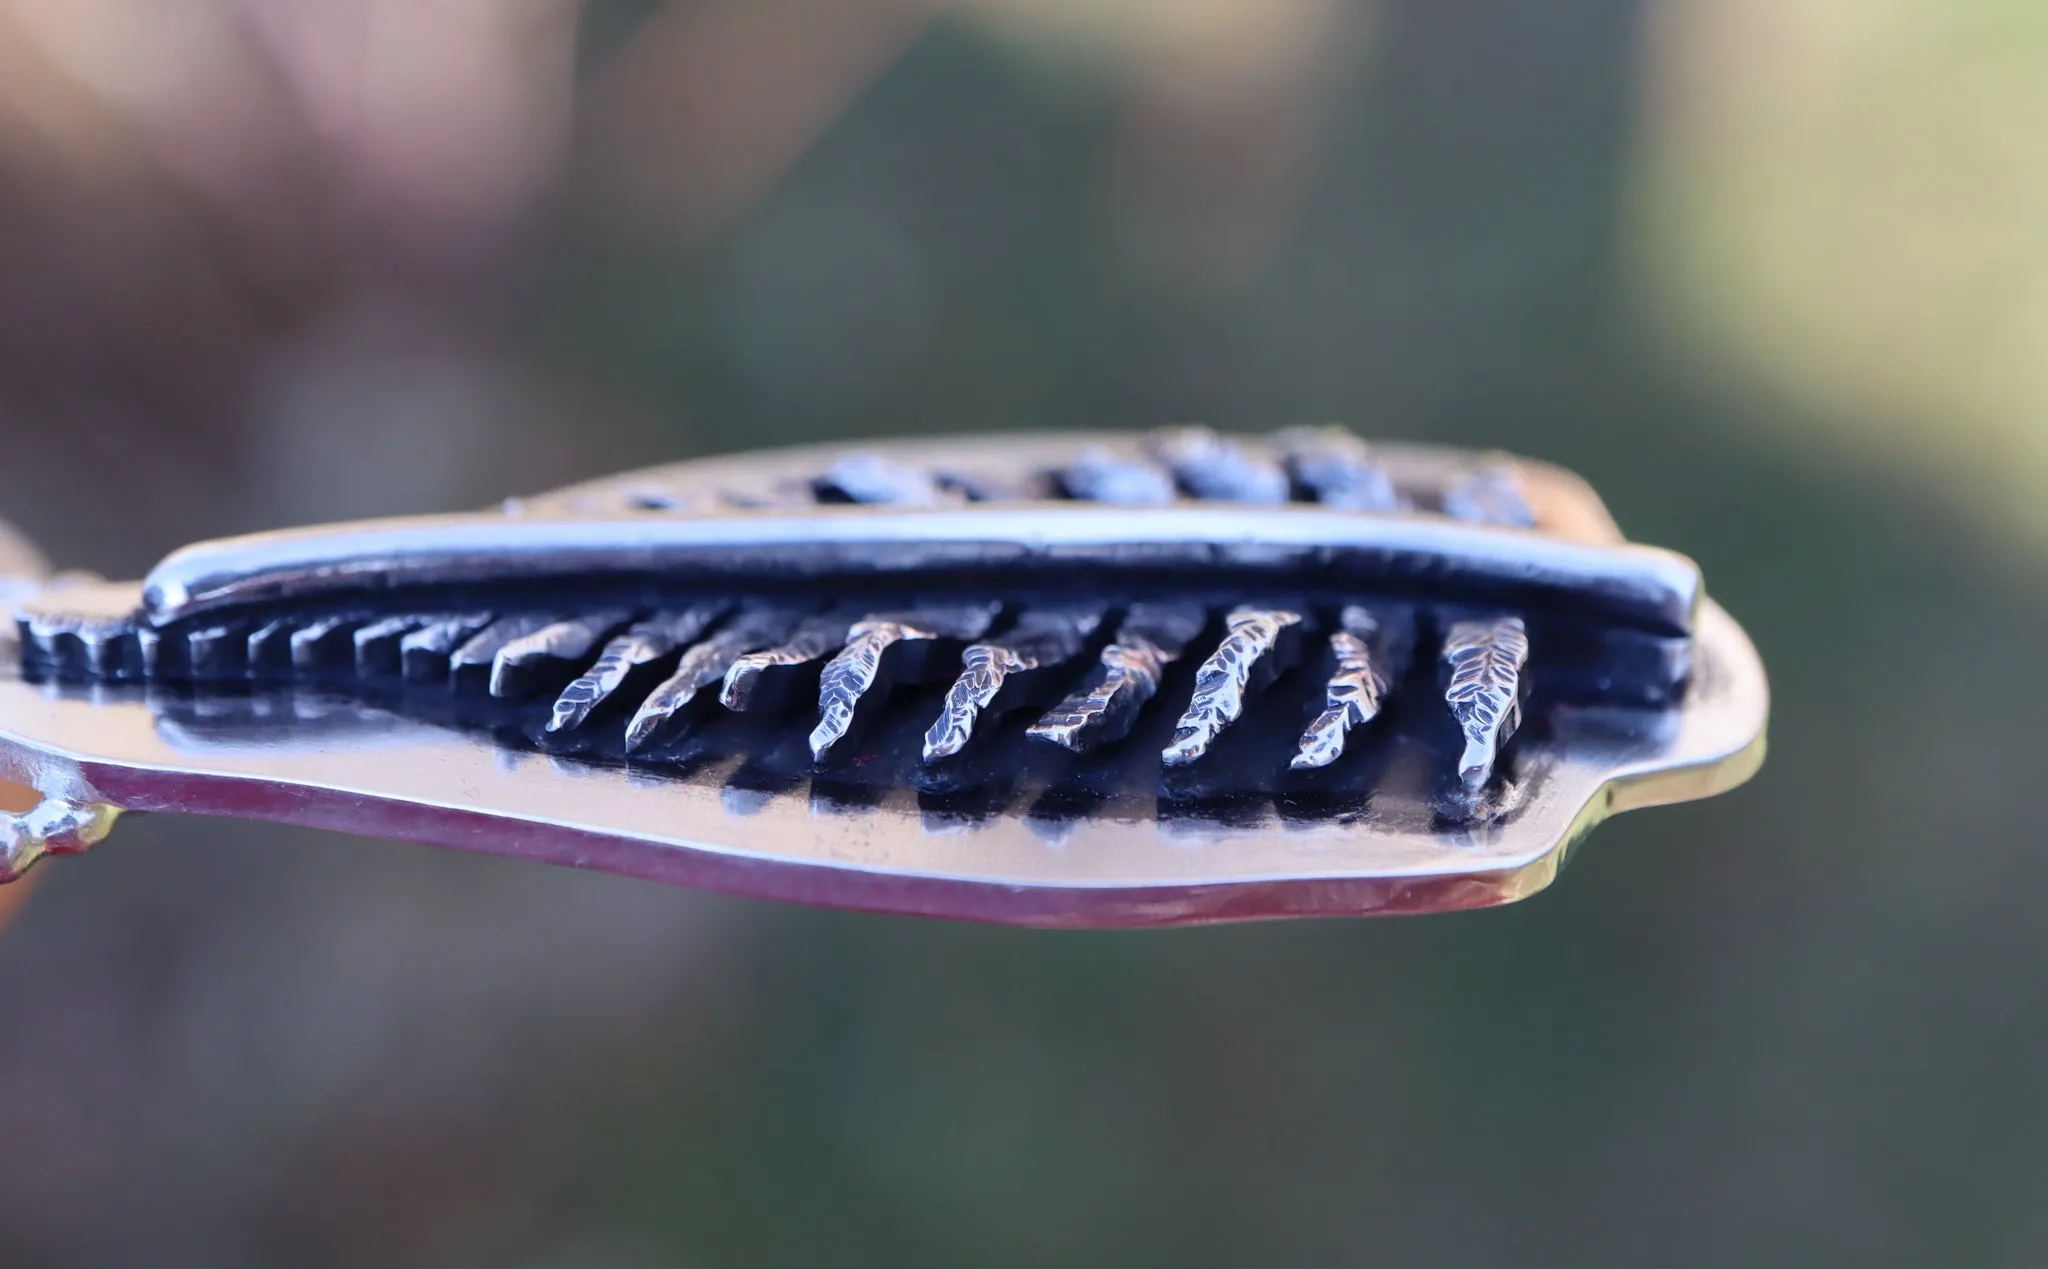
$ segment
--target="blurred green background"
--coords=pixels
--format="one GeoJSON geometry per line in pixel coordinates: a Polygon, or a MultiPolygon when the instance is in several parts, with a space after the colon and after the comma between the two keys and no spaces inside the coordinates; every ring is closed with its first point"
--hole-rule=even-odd
{"type": "Polygon", "coordinates": [[[975,429],[1347,420],[1367,434],[1507,446],[1589,476],[1634,537],[1688,551],[1758,643],[1774,676],[1773,756],[1758,781],[1725,799],[1630,815],[1601,830],[1552,892],[1472,916],[1121,934],[1041,933],[791,909],[422,848],[238,823],[137,819],[90,859],[47,867],[0,949],[0,1266],[1046,1265],[2037,1265],[2048,1261],[2048,924],[2040,791],[2048,525],[2048,6],[2016,0],[589,0],[0,0],[0,505],[63,563],[129,576],[190,538],[342,517],[469,506],[646,461],[796,440],[975,429]]]}

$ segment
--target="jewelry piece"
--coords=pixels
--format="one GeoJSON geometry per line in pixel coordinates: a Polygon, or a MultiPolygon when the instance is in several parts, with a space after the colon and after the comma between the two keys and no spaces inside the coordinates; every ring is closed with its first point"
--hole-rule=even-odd
{"type": "Polygon", "coordinates": [[[172,553],[140,583],[49,580],[15,550],[18,646],[0,670],[0,769],[43,793],[42,807],[0,819],[0,880],[104,837],[118,809],[246,816],[400,838],[798,902],[1048,926],[1154,925],[1267,917],[1444,911],[1514,901],[1548,885],[1570,848],[1610,812],[1712,795],[1747,780],[1762,761],[1768,690],[1757,653],[1684,556],[1627,542],[1584,482],[1560,469],[1503,455],[1364,443],[1342,429],[1297,429],[1254,439],[1184,427],[1150,435],[921,440],[704,459],[588,483],[474,514],[381,520],[200,543],[172,553]]]}

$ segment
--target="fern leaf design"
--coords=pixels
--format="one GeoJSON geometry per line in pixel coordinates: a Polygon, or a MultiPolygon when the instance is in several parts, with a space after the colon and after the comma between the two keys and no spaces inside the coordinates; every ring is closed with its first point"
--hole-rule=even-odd
{"type": "Polygon", "coordinates": [[[1406,668],[1413,640],[1413,618],[1405,611],[1378,616],[1359,605],[1350,605],[1342,612],[1341,629],[1331,634],[1329,644],[1336,664],[1326,687],[1324,709],[1308,726],[1290,766],[1297,771],[1327,767],[1344,753],[1349,732],[1376,719],[1391,685],[1406,668]]]}
{"type": "Polygon", "coordinates": [[[610,640],[593,665],[566,687],[555,702],[546,730],[557,732],[581,726],[597,708],[613,695],[638,668],[660,660],[692,642],[729,610],[729,602],[713,601],[658,614],[634,624],[610,640]]]}
{"type": "Polygon", "coordinates": [[[1187,644],[1199,636],[1207,621],[1207,611],[1198,604],[1134,603],[1124,617],[1113,642],[1100,653],[1101,676],[1060,702],[1027,731],[1030,737],[1054,743],[1080,754],[1127,736],[1144,705],[1156,694],[1166,666],[1179,658],[1187,644]]]}
{"type": "Polygon", "coordinates": [[[1242,714],[1248,695],[1271,682],[1290,660],[1286,637],[1303,622],[1303,615],[1293,610],[1246,605],[1236,609],[1227,617],[1225,638],[1198,671],[1194,695],[1177,728],[1172,742],[1161,754],[1168,766],[1188,765],[1205,755],[1218,735],[1242,714]]]}
{"type": "Polygon", "coordinates": [[[1521,718],[1521,676],[1530,650],[1522,618],[1504,615],[1493,619],[1462,621],[1452,625],[1445,638],[1442,656],[1451,673],[1444,697],[1463,734],[1466,746],[1460,761],[1460,775],[1467,788],[1476,791],[1490,778],[1499,750],[1517,728],[1521,718]]]}
{"type": "MultiPolygon", "coordinates": [[[[856,711],[864,696],[880,682],[885,692],[884,660],[890,650],[904,644],[953,645],[979,637],[991,625],[999,606],[990,604],[941,608],[902,614],[877,615],[853,624],[844,647],[821,672],[819,692],[819,721],[808,739],[814,757],[821,758],[850,731],[856,711]]],[[[905,678],[921,678],[922,674],[910,673],[905,678]]]]}
{"type": "Polygon", "coordinates": [[[1023,698],[1034,693],[1030,683],[1039,671],[1053,671],[1080,655],[1101,623],[1105,605],[1093,604],[1029,610],[1011,631],[999,639],[969,646],[962,655],[962,671],[949,690],[941,713],[926,735],[922,760],[930,762],[958,754],[971,738],[981,716],[1003,712],[1006,707],[1026,703],[1023,698]]]}

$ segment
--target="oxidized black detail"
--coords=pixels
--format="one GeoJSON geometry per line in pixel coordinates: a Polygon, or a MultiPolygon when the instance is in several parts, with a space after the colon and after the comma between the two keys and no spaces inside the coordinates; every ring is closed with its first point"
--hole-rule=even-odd
{"type": "Polygon", "coordinates": [[[1247,798],[1302,817],[1354,814],[1364,800],[1426,819],[1490,813],[1489,788],[1517,780],[1510,744],[1561,705],[1659,711],[1682,694],[1690,669],[1689,609],[1697,576],[1622,542],[1610,527],[1551,524],[1525,470],[1502,456],[1402,466],[1340,429],[1294,429],[1259,442],[1183,427],[1120,448],[1092,445],[1025,467],[851,454],[810,473],[787,471],[707,489],[651,473],[517,504],[506,513],[340,537],[219,544],[165,562],[132,612],[68,612],[59,590],[19,617],[25,673],[148,691],[163,710],[201,728],[237,717],[236,702],[342,693],[442,725],[487,732],[508,747],[677,775],[724,763],[734,787],[821,789],[854,802],[896,789],[989,813],[1027,798],[1033,815],[1110,814],[1136,799],[1166,819],[1187,806],[1214,815],[1247,798]],[[1341,515],[1338,521],[1284,519],[1301,505],[1341,515]]]}

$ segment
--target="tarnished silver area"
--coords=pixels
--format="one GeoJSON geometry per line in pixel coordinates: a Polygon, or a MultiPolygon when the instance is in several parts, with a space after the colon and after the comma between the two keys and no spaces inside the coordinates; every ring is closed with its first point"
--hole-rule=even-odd
{"type": "Polygon", "coordinates": [[[67,641],[76,641],[86,664],[94,674],[110,677],[119,672],[123,646],[133,637],[135,628],[132,613],[112,614],[29,608],[22,615],[21,626],[26,643],[41,654],[54,660],[65,657],[67,641]]]}
{"type": "Polygon", "coordinates": [[[1491,776],[1500,749],[1520,725],[1522,709],[1522,671],[1530,653],[1524,620],[1511,615],[1486,619],[1461,621],[1451,625],[1444,638],[1442,658],[1450,673],[1444,697],[1464,736],[1465,748],[1459,762],[1459,776],[1470,791],[1483,787],[1491,776]]]}
{"type": "Polygon", "coordinates": [[[289,618],[279,618],[261,624],[248,634],[245,646],[245,660],[250,675],[259,677],[282,674],[288,671],[291,665],[290,639],[295,627],[289,618]]]}
{"type": "Polygon", "coordinates": [[[1060,496],[1059,473],[1055,471],[1022,469],[997,470],[984,467],[964,470],[950,467],[936,473],[934,478],[943,490],[972,502],[997,503],[1017,503],[1052,500],[1060,496]]]}
{"type": "MultiPolygon", "coordinates": [[[[641,750],[672,729],[688,708],[704,699],[702,693],[723,682],[728,671],[744,655],[789,637],[802,609],[786,605],[756,605],[745,608],[709,638],[686,649],[673,673],[650,693],[627,724],[625,743],[628,752],[641,750]]],[[[841,622],[839,634],[843,642],[845,624],[841,622]]]]}
{"type": "Polygon", "coordinates": [[[839,612],[809,617],[783,642],[739,656],[726,671],[720,695],[721,704],[736,712],[756,708],[765,697],[781,697],[775,689],[776,680],[835,654],[844,647],[854,617],[848,612],[839,612]]]}
{"type": "Polygon", "coordinates": [[[579,726],[638,669],[659,660],[689,644],[732,609],[730,601],[710,601],[659,614],[635,623],[608,642],[594,664],[571,682],[555,701],[546,729],[554,733],[579,726]]]}
{"type": "Polygon", "coordinates": [[[886,692],[896,681],[917,682],[931,675],[934,650],[976,639],[986,631],[1000,610],[1000,604],[966,604],[871,616],[851,626],[845,647],[822,669],[819,693],[819,719],[808,740],[813,756],[822,757],[849,733],[862,698],[872,691],[886,692]],[[905,651],[920,654],[914,658],[905,656],[905,651]]]}
{"type": "Polygon", "coordinates": [[[405,679],[422,682],[445,678],[449,671],[450,659],[455,650],[492,623],[496,615],[487,611],[437,617],[400,640],[401,668],[405,679]]]}
{"type": "Polygon", "coordinates": [[[1289,501],[1290,485],[1286,470],[1272,456],[1225,439],[1206,427],[1191,426],[1163,430],[1148,438],[1148,450],[1170,469],[1179,485],[1196,498],[1232,502],[1275,504],[1289,501]]]}
{"type": "Polygon", "coordinates": [[[1413,644],[1413,621],[1411,613],[1398,608],[1377,615],[1362,605],[1346,605],[1340,619],[1340,628],[1329,635],[1329,647],[1335,663],[1326,687],[1324,708],[1306,729],[1290,765],[1295,771],[1328,767],[1344,753],[1349,732],[1376,719],[1393,682],[1405,671],[1413,644]]]}
{"type": "Polygon", "coordinates": [[[1536,527],[1537,517],[1529,502],[1518,474],[1512,466],[1496,463],[1462,475],[1453,481],[1443,493],[1442,503],[1445,514],[1459,519],[1485,524],[1527,528],[1536,527]]]}
{"type": "Polygon", "coordinates": [[[943,486],[933,472],[924,468],[890,460],[874,453],[864,451],[847,455],[833,462],[819,482],[822,487],[853,503],[916,507],[931,507],[961,501],[961,495],[943,486]]]}
{"type": "Polygon", "coordinates": [[[1289,428],[1274,437],[1295,482],[1312,492],[1317,503],[1353,511],[1399,512],[1405,505],[1388,472],[1375,457],[1369,445],[1346,429],[1335,427],[1289,428]]]}
{"type": "Polygon", "coordinates": [[[226,729],[165,714],[140,689],[27,682],[0,672],[0,772],[78,802],[153,811],[250,817],[385,836],[789,901],[1054,927],[1154,926],[1281,917],[1436,912],[1515,902],[1547,887],[1573,845],[1611,813],[1713,795],[1745,780],[1760,764],[1767,695],[1760,662],[1734,622],[1711,601],[1702,611],[1696,676],[1681,708],[1636,725],[1608,711],[1567,712],[1531,738],[1518,765],[1544,771],[1507,810],[1478,823],[1386,821],[1374,815],[1165,828],[1150,814],[1058,819],[1004,813],[931,832],[915,798],[884,798],[863,814],[820,814],[802,785],[794,793],[729,781],[724,767],[697,778],[651,779],[641,768],[580,767],[507,752],[489,738],[432,725],[342,697],[298,695],[279,721],[226,729]]]}
{"type": "Polygon", "coordinates": [[[352,635],[355,628],[371,616],[366,613],[350,613],[319,617],[292,631],[289,637],[290,657],[294,669],[302,673],[319,669],[328,664],[343,645],[353,657],[352,635]]]}
{"type": "Polygon", "coordinates": [[[535,691],[535,670],[546,664],[576,661],[587,656],[614,631],[634,618],[634,612],[624,609],[613,609],[554,621],[534,632],[504,643],[493,657],[489,685],[490,695],[501,698],[520,697],[535,691]]]}
{"type": "MultiPolygon", "coordinates": [[[[1547,883],[1568,844],[1610,810],[1713,792],[1745,777],[1760,757],[1765,691],[1753,651],[1682,556],[1629,543],[1576,476],[1517,458],[1362,442],[1335,428],[1254,437],[1175,429],[1149,434],[887,442],[680,463],[514,501],[486,512],[329,526],[196,545],[171,554],[141,583],[24,580],[16,666],[0,665],[0,767],[58,805],[209,811],[318,823],[809,902],[1055,925],[1157,924],[1311,913],[1444,910],[1515,899],[1547,883]],[[1421,685],[1441,657],[1442,695],[1421,685]]],[[[0,826],[60,849],[86,823],[0,826]]]]}
{"type": "MultiPolygon", "coordinates": [[[[1342,427],[1287,428],[1269,437],[1233,436],[1224,441],[1259,462],[1279,462],[1293,478],[1295,499],[1354,509],[1410,512],[1414,506],[1440,507],[1450,486],[1486,469],[1514,471],[1539,528],[1573,540],[1620,543],[1620,536],[1581,482],[1567,472],[1523,459],[1390,444],[1367,445],[1342,427]],[[1384,508],[1345,496],[1343,490],[1368,490],[1375,470],[1393,487],[1397,500],[1384,508]],[[1327,481],[1309,479],[1319,458],[1334,461],[1327,481]],[[1357,464],[1360,454],[1371,455],[1370,469],[1357,464]]],[[[860,461],[911,473],[914,481],[929,479],[942,494],[960,494],[970,501],[1014,504],[1063,498],[1125,506],[1163,506],[1193,500],[1150,455],[1160,437],[1183,429],[1162,434],[1014,437],[995,440],[917,438],[864,444],[860,461]]],[[[698,460],[640,471],[506,502],[504,517],[532,522],[593,518],[643,524],[670,518],[705,519],[733,511],[790,510],[816,505],[820,499],[852,500],[825,477],[848,454],[821,447],[698,460]]]]}
{"type": "Polygon", "coordinates": [[[187,673],[198,679],[218,680],[238,676],[243,672],[249,628],[245,623],[226,622],[203,626],[190,632],[185,639],[184,659],[187,673]]]}
{"type": "Polygon", "coordinates": [[[1248,695],[1265,686],[1291,665],[1303,613],[1284,608],[1246,605],[1229,613],[1222,642],[1198,670],[1193,698],[1179,720],[1172,743],[1161,753],[1168,766],[1188,765],[1206,755],[1215,738],[1242,715],[1248,695]]]}
{"type": "MultiPolygon", "coordinates": [[[[164,665],[163,649],[166,641],[163,632],[147,626],[139,626],[136,633],[138,654],[145,679],[159,677],[164,665]]],[[[298,649],[295,643],[294,651],[295,657],[298,649]]]]}
{"type": "Polygon", "coordinates": [[[402,639],[431,622],[433,617],[423,614],[405,614],[373,621],[358,628],[353,632],[354,657],[357,673],[364,676],[393,674],[400,668],[402,639]]]}
{"type": "Polygon", "coordinates": [[[1176,661],[1207,624],[1207,611],[1197,604],[1135,603],[1125,616],[1112,643],[1101,652],[1099,678],[1067,698],[1028,730],[1029,737],[1051,742],[1078,753],[1116,742],[1128,734],[1140,711],[1158,692],[1165,667],[1176,661]]]}
{"type": "Polygon", "coordinates": [[[1099,602],[1026,611],[1002,638],[969,646],[961,657],[962,671],[948,692],[941,715],[927,732],[921,755],[926,763],[957,755],[972,738],[977,721],[984,715],[994,716],[1033,702],[1029,682],[1038,672],[1060,669],[1083,653],[1103,620],[1106,605],[1099,602]]]}
{"type": "Polygon", "coordinates": [[[548,615],[527,612],[500,616],[456,647],[449,657],[449,672],[452,678],[471,672],[492,670],[501,651],[507,646],[524,639],[552,624],[553,619],[548,615]]]}
{"type": "Polygon", "coordinates": [[[1164,468],[1144,457],[1119,454],[1101,446],[1093,445],[1082,449],[1074,459],[1059,472],[1059,483],[1069,498],[1121,506],[1165,506],[1174,503],[1177,495],[1172,475],[1164,468]]]}

